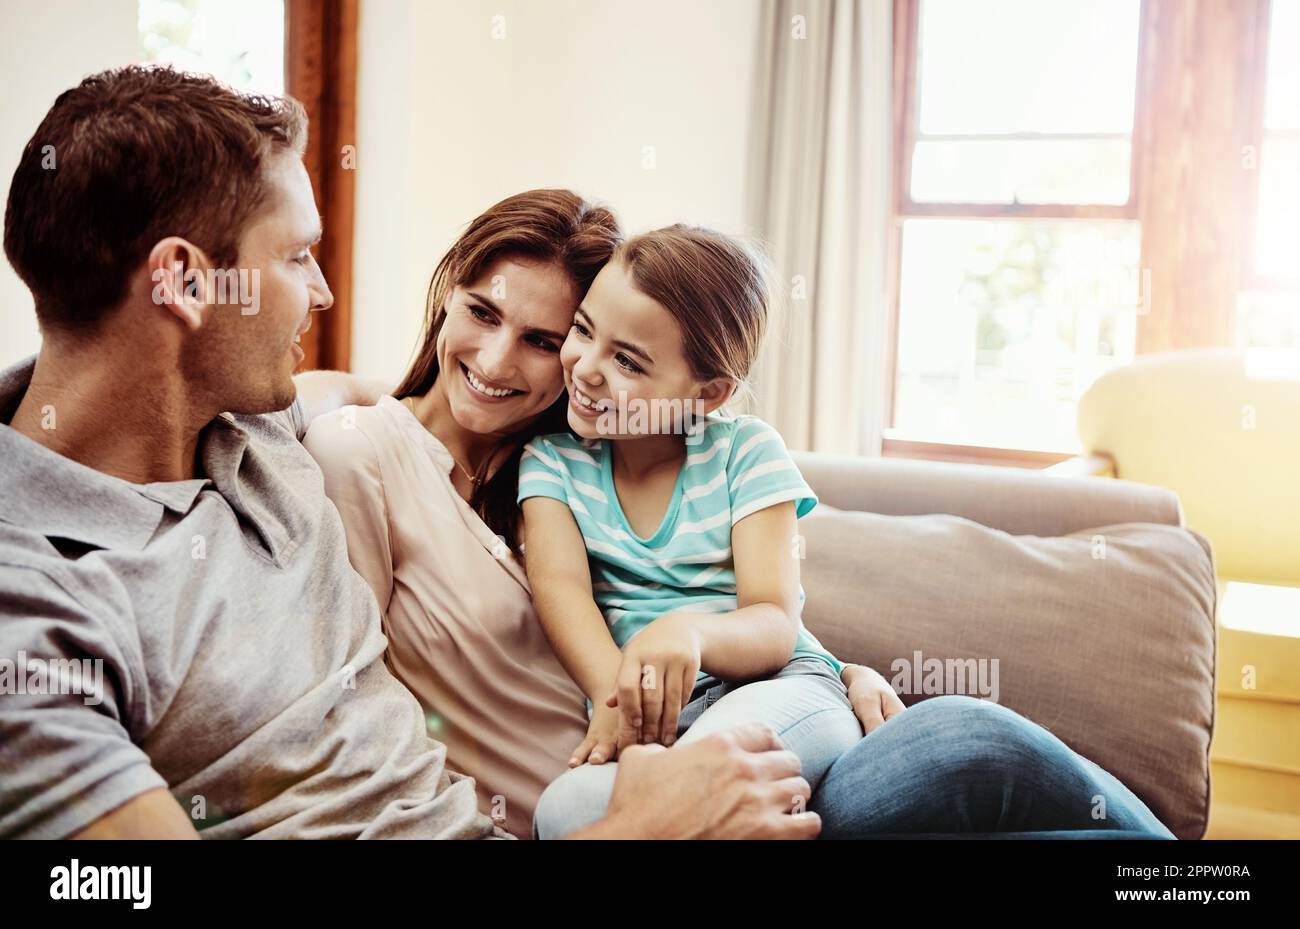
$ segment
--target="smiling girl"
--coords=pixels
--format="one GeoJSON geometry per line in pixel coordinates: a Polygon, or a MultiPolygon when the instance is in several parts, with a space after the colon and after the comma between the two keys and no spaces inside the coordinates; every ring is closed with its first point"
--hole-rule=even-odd
{"type": "Polygon", "coordinates": [[[524,512],[527,568],[539,619],[558,657],[592,703],[587,735],[568,761],[573,768],[543,793],[535,821],[540,836],[563,835],[600,816],[610,793],[617,754],[629,744],[686,742],[746,721],[765,721],[803,762],[803,776],[814,789],[833,761],[863,736],[840,676],[842,665],[802,626],[796,521],[817,503],[775,430],[756,417],[718,414],[746,377],[761,346],[769,302],[764,261],[743,243],[707,230],[676,226],[637,236],[618,250],[592,283],[561,351],[571,432],[539,437],[526,446],[520,466],[519,495],[524,512]],[[669,429],[628,431],[628,424],[664,422],[669,429]]]}

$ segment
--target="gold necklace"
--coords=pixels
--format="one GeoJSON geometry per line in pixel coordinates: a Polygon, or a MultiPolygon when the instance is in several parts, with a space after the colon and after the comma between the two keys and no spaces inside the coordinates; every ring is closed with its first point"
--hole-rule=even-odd
{"type": "MultiPolygon", "coordinates": [[[[445,448],[449,456],[475,488],[479,485],[480,479],[466,469],[446,447],[445,443],[443,443],[444,450],[445,448]]],[[[402,399],[403,404],[415,415],[415,411],[414,404],[411,397],[407,397],[402,399]]],[[[418,415],[416,415],[417,421],[419,421],[418,415]]]]}

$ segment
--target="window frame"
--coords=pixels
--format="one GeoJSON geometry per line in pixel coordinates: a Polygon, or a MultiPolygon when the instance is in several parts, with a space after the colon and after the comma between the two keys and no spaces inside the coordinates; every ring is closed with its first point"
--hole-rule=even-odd
{"type": "Polygon", "coordinates": [[[301,340],[304,357],[298,371],[317,369],[349,370],[351,365],[352,305],[352,265],[355,201],[355,168],[343,166],[342,146],[356,144],[358,0],[285,0],[285,91],[304,105],[309,122],[308,142],[303,160],[314,190],[323,225],[322,239],[314,251],[335,300],[329,312],[314,314],[313,324],[301,340]]]}
{"type": "Polygon", "coordinates": [[[1244,262],[1248,255],[1253,269],[1253,229],[1258,193],[1258,171],[1245,171],[1224,155],[1262,142],[1263,80],[1268,65],[1259,52],[1267,36],[1268,0],[1208,0],[1194,5],[1178,0],[1140,0],[1136,94],[1131,144],[1129,201],[1125,204],[943,204],[914,202],[909,192],[919,113],[917,78],[920,0],[894,0],[893,159],[887,286],[888,312],[883,455],[1027,466],[1057,453],[941,442],[900,433],[895,427],[903,222],[913,218],[1097,220],[1124,220],[1140,222],[1143,305],[1137,316],[1137,356],[1170,349],[1235,344],[1237,298],[1247,277],[1244,262]],[[1188,162],[1199,183],[1187,185],[1188,162]],[[1252,226],[1251,238],[1240,236],[1245,221],[1252,226]]]}

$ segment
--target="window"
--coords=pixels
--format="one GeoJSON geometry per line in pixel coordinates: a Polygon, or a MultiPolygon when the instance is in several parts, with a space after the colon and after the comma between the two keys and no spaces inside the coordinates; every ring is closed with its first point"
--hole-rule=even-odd
{"type": "Polygon", "coordinates": [[[1300,0],[1271,0],[1265,37],[1265,66],[1257,96],[1262,102],[1258,119],[1259,142],[1246,153],[1257,185],[1247,238],[1254,246],[1246,250],[1243,276],[1246,286],[1239,299],[1236,340],[1242,348],[1300,348],[1300,176],[1300,0]]]}
{"type": "Polygon", "coordinates": [[[225,82],[240,89],[278,95],[285,92],[284,0],[140,0],[138,10],[138,28],[145,57],[149,61],[171,64],[180,69],[210,73],[225,82]]]}
{"type": "Polygon", "coordinates": [[[906,77],[902,80],[896,187],[897,316],[891,427],[886,440],[1070,453],[1078,449],[1074,418],[1078,398],[1100,373],[1134,358],[1140,298],[1140,234],[1134,185],[1134,135],[1141,5],[1138,0],[899,0],[906,77]]]}
{"type": "Polygon", "coordinates": [[[1297,245],[1300,241],[1300,0],[1272,0],[1269,19],[1263,136],[1259,162],[1259,204],[1256,235],[1255,270],[1262,277],[1287,279],[1300,283],[1297,258],[1297,245]]]}
{"type": "Polygon", "coordinates": [[[1171,0],[895,0],[895,157],[891,292],[894,320],[884,454],[1037,466],[1076,453],[1075,416],[1078,398],[1099,374],[1145,353],[1214,346],[1300,351],[1300,0],[1243,0],[1205,4],[1171,0]]]}

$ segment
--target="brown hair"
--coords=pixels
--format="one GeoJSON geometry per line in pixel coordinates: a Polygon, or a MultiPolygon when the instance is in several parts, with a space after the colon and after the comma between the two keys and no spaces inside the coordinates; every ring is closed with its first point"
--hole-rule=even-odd
{"type": "Polygon", "coordinates": [[[747,376],[761,349],[773,294],[771,262],[757,245],[704,228],[678,224],[636,236],[624,244],[613,257],[625,264],[635,288],[662,305],[679,323],[685,356],[694,378],[704,381],[720,377],[732,378],[741,390],[748,391],[747,376]]]}
{"type": "Polygon", "coordinates": [[[223,268],[237,261],[240,234],[268,195],[262,167],[269,152],[285,150],[302,154],[306,139],[306,116],[294,99],[243,94],[205,76],[159,67],[131,66],[92,75],[59,96],[24,149],[10,186],[4,224],[4,249],[14,269],[33,293],[40,325],[64,330],[93,326],[125,297],[129,278],[158,240],[173,235],[189,239],[223,268]]]}
{"type": "MultiPolygon", "coordinates": [[[[571,190],[537,189],[505,198],[474,219],[437,265],[428,290],[422,341],[410,368],[393,395],[399,399],[428,393],[438,375],[437,340],[446,317],[445,305],[454,288],[476,280],[501,258],[519,258],[555,263],[569,275],[579,301],[622,240],[616,217],[608,209],[590,204],[571,190]]],[[[562,394],[532,425],[508,439],[513,451],[488,481],[486,471],[501,449],[500,445],[479,465],[475,489],[468,504],[517,553],[516,538],[520,513],[516,498],[519,462],[523,447],[533,436],[568,431],[566,397],[562,394]]]]}

